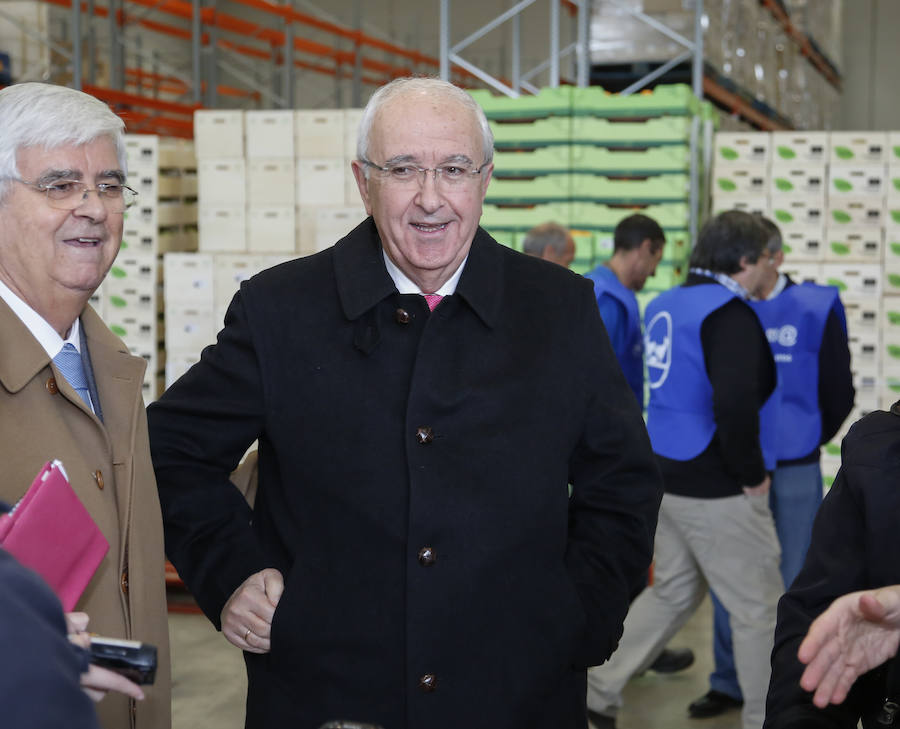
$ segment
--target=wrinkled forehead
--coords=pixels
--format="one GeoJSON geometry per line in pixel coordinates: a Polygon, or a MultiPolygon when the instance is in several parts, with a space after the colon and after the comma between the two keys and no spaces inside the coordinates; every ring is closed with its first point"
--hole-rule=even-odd
{"type": "Polygon", "coordinates": [[[18,170],[22,175],[55,178],[77,179],[108,177],[124,179],[125,171],[121,168],[116,146],[113,140],[106,137],[101,137],[84,144],[68,144],[51,147],[31,146],[21,148],[17,151],[16,160],[18,170]]]}

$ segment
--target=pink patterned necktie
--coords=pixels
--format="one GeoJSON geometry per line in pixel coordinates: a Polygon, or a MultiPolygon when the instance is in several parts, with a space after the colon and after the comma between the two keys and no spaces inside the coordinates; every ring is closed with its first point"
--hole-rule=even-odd
{"type": "Polygon", "coordinates": [[[442,299],[443,297],[442,295],[434,294],[423,294],[423,295],[430,310],[433,311],[434,309],[442,299]]]}

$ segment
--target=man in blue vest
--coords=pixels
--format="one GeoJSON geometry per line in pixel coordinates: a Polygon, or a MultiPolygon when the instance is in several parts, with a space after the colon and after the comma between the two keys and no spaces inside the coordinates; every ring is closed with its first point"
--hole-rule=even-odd
{"type": "Polygon", "coordinates": [[[760,439],[773,412],[776,367],[761,324],[746,300],[759,291],[764,274],[765,231],[753,216],[732,210],[717,216],[703,228],[691,259],[691,268],[686,283],[656,297],[647,307],[645,318],[647,363],[650,391],[646,422],[665,486],[656,535],[654,583],[636,598],[626,618],[622,640],[609,661],[591,671],[588,692],[589,717],[596,728],[615,727],[614,716],[622,701],[622,690],[628,679],[649,665],[695,610],[711,586],[729,610],[732,622],[735,658],[744,701],[742,728],[759,729],[763,721],[777,601],[783,589],[779,566],[780,552],[768,501],[769,469],[774,467],[774,448],[760,439]]]}
{"type": "MultiPolygon", "coordinates": [[[[593,282],[599,310],[618,361],[629,384],[642,408],[644,404],[644,388],[643,335],[638,304],[635,293],[643,289],[647,279],[653,275],[662,257],[665,240],[664,232],[655,220],[643,214],[632,214],[619,222],[614,231],[613,239],[613,256],[585,275],[593,282]]],[[[689,667],[694,661],[694,654],[689,648],[671,649],[666,648],[649,668],[657,673],[673,673],[689,667]]]]}
{"type": "MultiPolygon", "coordinates": [[[[782,552],[781,572],[785,586],[789,587],[800,570],[810,543],[813,521],[823,497],[822,480],[819,461],[820,446],[833,438],[852,409],[855,392],[852,381],[845,314],[836,287],[805,282],[799,285],[778,270],[784,259],[781,232],[771,220],[760,218],[769,236],[764,263],[765,273],[758,300],[751,304],[763,325],[777,364],[780,394],[777,434],[777,463],[772,478],[770,504],[782,552]]],[[[714,594],[714,646],[715,670],[710,676],[710,691],[689,705],[689,715],[700,718],[718,715],[730,707],[739,706],[742,699],[734,664],[728,615],[714,594]]]]}
{"type": "Polygon", "coordinates": [[[640,404],[644,406],[644,381],[643,340],[638,304],[635,293],[643,289],[648,277],[652,276],[662,256],[665,239],[663,231],[656,221],[646,215],[633,214],[620,221],[614,232],[614,251],[611,258],[585,275],[593,282],[600,313],[619,363],[640,404]]]}
{"type": "Polygon", "coordinates": [[[523,252],[529,255],[553,262],[566,268],[570,266],[575,256],[575,244],[571,233],[563,226],[554,222],[546,222],[535,227],[527,233],[522,245],[523,252]]]}

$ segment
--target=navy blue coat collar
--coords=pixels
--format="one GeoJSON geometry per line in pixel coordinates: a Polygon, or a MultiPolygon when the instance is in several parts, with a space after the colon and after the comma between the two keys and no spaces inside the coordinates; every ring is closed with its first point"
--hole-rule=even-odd
{"type": "MultiPolygon", "coordinates": [[[[370,216],[335,245],[333,254],[337,289],[345,315],[351,320],[355,320],[397,290],[384,264],[380,239],[373,220],[370,216]]],[[[478,227],[456,292],[488,327],[494,327],[499,316],[503,293],[503,248],[486,231],[478,227]]]]}

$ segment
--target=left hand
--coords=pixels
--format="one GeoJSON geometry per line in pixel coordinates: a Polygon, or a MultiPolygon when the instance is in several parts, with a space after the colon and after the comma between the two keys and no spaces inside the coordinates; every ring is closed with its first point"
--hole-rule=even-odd
{"type": "Polygon", "coordinates": [[[851,593],[838,598],[812,624],[798,651],[798,659],[807,666],[800,680],[801,688],[814,692],[813,703],[820,708],[844,701],[854,681],[862,674],[883,663],[896,654],[900,643],[900,584],[878,589],[851,593]]]}
{"type": "Polygon", "coordinates": [[[105,697],[109,691],[115,691],[138,700],[143,700],[145,696],[140,686],[114,671],[91,664],[87,672],[81,674],[80,684],[82,688],[94,702],[98,702],[105,697]]]}
{"type": "Polygon", "coordinates": [[[764,495],[768,493],[771,487],[771,477],[767,474],[762,482],[754,486],[743,486],[744,493],[750,496],[764,495]]]}

